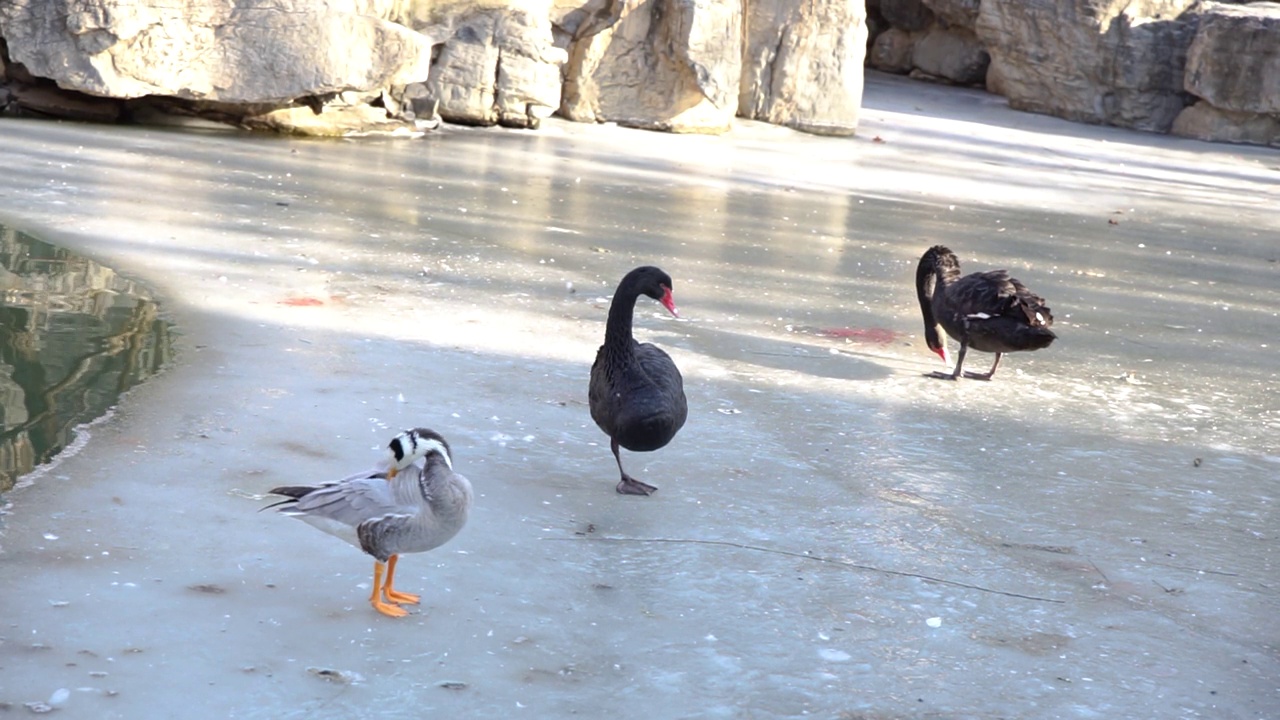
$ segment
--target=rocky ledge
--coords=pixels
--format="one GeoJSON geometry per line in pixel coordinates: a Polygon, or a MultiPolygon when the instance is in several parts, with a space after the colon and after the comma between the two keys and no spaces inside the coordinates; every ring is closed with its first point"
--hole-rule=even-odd
{"type": "Polygon", "coordinates": [[[816,133],[848,135],[857,129],[863,84],[862,65],[933,81],[980,86],[1006,97],[1012,107],[1075,120],[1206,139],[1280,145],[1280,3],[1220,3],[1201,0],[873,0],[853,0],[326,0],[4,0],[0,2],[0,112],[100,120],[208,121],[318,135],[419,134],[441,122],[533,128],[552,112],[574,120],[680,132],[723,132],[740,116],[816,133]]]}
{"type": "Polygon", "coordinates": [[[272,0],[5,0],[0,5],[0,106],[9,112],[102,120],[196,117],[248,127],[268,127],[295,132],[345,135],[362,132],[420,132],[440,117],[452,123],[533,127],[553,111],[572,119],[682,132],[721,132],[739,115],[815,132],[853,134],[860,110],[866,30],[862,0],[531,0],[272,0]]]}

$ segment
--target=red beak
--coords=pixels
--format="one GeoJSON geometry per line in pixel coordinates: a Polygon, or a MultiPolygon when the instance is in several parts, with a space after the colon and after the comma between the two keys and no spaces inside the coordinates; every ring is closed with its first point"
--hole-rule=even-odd
{"type": "Polygon", "coordinates": [[[670,288],[663,286],[664,294],[660,301],[662,305],[666,307],[673,316],[679,318],[679,314],[676,307],[670,288]]]}

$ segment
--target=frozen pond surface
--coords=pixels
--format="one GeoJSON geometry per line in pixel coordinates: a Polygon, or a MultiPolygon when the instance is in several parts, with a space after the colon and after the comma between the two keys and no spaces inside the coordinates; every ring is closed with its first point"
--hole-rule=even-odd
{"type": "Polygon", "coordinates": [[[1276,601],[1280,427],[1275,339],[1280,335],[1280,154],[1079,126],[1007,111],[988,95],[879,80],[869,84],[865,130],[858,139],[818,139],[749,123],[727,138],[685,137],[551,123],[542,133],[449,130],[420,142],[324,142],[13,121],[0,122],[0,187],[1,218],[151,283],[183,333],[175,368],[137,389],[80,452],[13,494],[0,548],[0,703],[53,702],[61,717],[416,718],[420,717],[1265,718],[1280,716],[1280,601],[1276,601]],[[283,481],[332,479],[366,466],[397,428],[421,424],[441,430],[479,495],[470,524],[449,546],[401,562],[397,585],[425,596],[411,617],[391,621],[368,608],[369,558],[299,522],[257,511],[263,491],[283,481]],[[625,455],[629,471],[661,488],[652,498],[619,497],[607,441],[587,416],[586,381],[614,284],[629,268],[650,262],[670,272],[683,321],[642,299],[636,333],[667,348],[685,374],[691,418],[672,444],[658,453],[625,455]],[[920,375],[942,367],[923,345],[912,283],[917,257],[933,242],[950,244],[968,271],[1004,266],[1049,301],[1061,339],[1047,351],[1007,357],[993,383],[929,381],[920,375]]]}

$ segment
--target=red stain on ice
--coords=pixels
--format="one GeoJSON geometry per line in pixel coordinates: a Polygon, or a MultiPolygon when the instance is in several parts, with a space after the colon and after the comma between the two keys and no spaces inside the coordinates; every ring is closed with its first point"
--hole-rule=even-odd
{"type": "Polygon", "coordinates": [[[311,297],[293,297],[278,301],[281,304],[297,307],[305,307],[320,306],[324,304],[322,300],[311,297]]]}

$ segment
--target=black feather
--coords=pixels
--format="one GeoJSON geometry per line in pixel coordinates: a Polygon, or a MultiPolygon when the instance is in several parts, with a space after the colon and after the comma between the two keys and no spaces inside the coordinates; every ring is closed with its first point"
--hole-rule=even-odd
{"type": "Polygon", "coordinates": [[[646,266],[634,269],[623,278],[616,290],[609,311],[604,343],[599,349],[590,373],[588,396],[591,418],[611,439],[611,445],[621,476],[617,491],[632,494],[648,494],[656,488],[631,478],[622,468],[619,447],[634,451],[653,451],[666,446],[686,422],[688,411],[681,374],[668,354],[652,344],[635,342],[632,332],[634,308],[640,294],[668,303],[672,284],[670,276],[659,268],[646,266]]]}
{"type": "Polygon", "coordinates": [[[299,499],[312,492],[317,489],[315,486],[282,486],[270,490],[267,494],[274,495],[284,496],[286,499],[268,505],[260,509],[259,512],[269,509],[284,505],[296,504],[299,499]]]}

